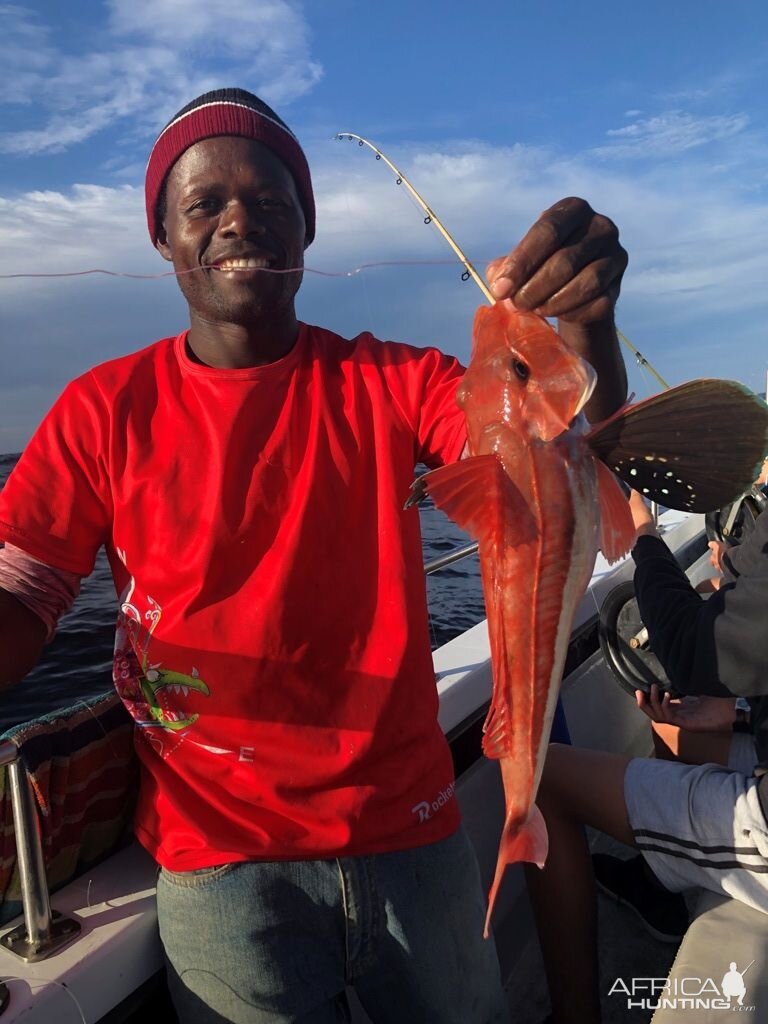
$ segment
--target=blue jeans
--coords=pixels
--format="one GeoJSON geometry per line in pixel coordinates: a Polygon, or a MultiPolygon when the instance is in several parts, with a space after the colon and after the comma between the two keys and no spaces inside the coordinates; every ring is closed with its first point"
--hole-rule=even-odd
{"type": "Polygon", "coordinates": [[[171,997],[182,1024],[335,1024],[351,1020],[345,987],[352,986],[374,1024],[501,1024],[509,1019],[494,942],[482,938],[485,906],[475,854],[462,829],[446,840],[412,850],[370,856],[311,861],[235,863],[194,872],[160,872],[157,893],[160,933],[166,954],[171,997]]]}

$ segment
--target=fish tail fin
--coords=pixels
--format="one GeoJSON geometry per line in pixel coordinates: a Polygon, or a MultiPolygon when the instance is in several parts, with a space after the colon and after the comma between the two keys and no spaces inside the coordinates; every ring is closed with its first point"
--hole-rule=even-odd
{"type": "Polygon", "coordinates": [[[483,936],[487,938],[489,933],[491,917],[504,872],[508,865],[523,861],[534,863],[542,869],[547,859],[549,842],[545,821],[535,803],[526,822],[514,835],[510,835],[511,823],[507,820],[501,839],[494,880],[489,893],[488,907],[483,936]]]}

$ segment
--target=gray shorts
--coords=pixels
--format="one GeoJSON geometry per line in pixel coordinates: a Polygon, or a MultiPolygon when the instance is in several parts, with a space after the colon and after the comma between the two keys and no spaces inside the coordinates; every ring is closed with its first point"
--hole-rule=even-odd
{"type": "Polygon", "coordinates": [[[768,914],[768,827],[757,797],[757,780],[750,775],[756,760],[751,737],[735,733],[728,768],[712,764],[695,766],[655,759],[634,759],[628,764],[624,785],[625,801],[636,844],[659,881],[672,892],[699,887],[728,895],[768,914]]]}

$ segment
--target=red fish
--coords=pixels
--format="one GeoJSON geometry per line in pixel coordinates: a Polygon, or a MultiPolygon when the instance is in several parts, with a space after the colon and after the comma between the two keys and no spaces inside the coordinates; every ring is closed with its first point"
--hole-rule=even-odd
{"type": "Polygon", "coordinates": [[[599,544],[612,559],[627,551],[635,534],[628,504],[615,478],[592,454],[585,441],[588,426],[581,412],[597,381],[593,368],[572,351],[541,316],[519,311],[507,300],[477,310],[472,359],[457,395],[466,413],[470,457],[421,478],[433,501],[479,541],[481,569],[488,621],[494,679],[492,704],[484,727],[483,753],[500,761],[507,810],[494,882],[489,899],[488,922],[505,865],[522,859],[544,865],[548,847],[546,828],[534,800],[540,778],[575,610],[590,578],[599,544]]]}
{"type": "MultiPolygon", "coordinates": [[[[568,347],[543,317],[519,311],[507,300],[478,309],[474,323],[472,360],[457,394],[467,420],[469,457],[424,475],[415,485],[409,506],[428,491],[435,504],[478,540],[493,667],[493,697],[484,728],[483,752],[500,763],[506,801],[506,815],[485,927],[485,936],[505,866],[518,860],[544,865],[549,845],[544,821],[534,802],[544,762],[575,610],[590,580],[598,547],[611,562],[629,550],[635,536],[629,506],[616,478],[601,459],[638,488],[669,506],[697,510],[702,501],[695,491],[711,487],[714,443],[729,474],[747,482],[754,478],[754,464],[765,450],[766,408],[738,384],[720,381],[695,382],[624,410],[591,432],[582,412],[597,380],[593,368],[568,347]],[[699,484],[690,482],[686,460],[663,446],[688,431],[672,431],[669,415],[687,414],[698,435],[687,446],[704,460],[699,484]],[[739,428],[726,428],[729,439],[711,437],[709,446],[700,431],[711,430],[716,402],[732,413],[739,406],[739,428]],[[751,437],[735,461],[733,445],[747,434],[751,437]],[[630,434],[636,445],[625,447],[630,434]]],[[[725,493],[736,494],[735,483],[706,493],[706,499],[721,504],[725,493]]]]}

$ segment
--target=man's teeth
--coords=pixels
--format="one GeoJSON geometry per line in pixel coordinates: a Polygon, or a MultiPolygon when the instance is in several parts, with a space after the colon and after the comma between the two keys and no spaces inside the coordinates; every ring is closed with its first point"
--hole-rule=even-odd
{"type": "Polygon", "coordinates": [[[232,259],[224,261],[218,264],[217,268],[222,271],[257,269],[263,269],[268,267],[269,263],[267,259],[248,258],[244,259],[232,259]]]}

